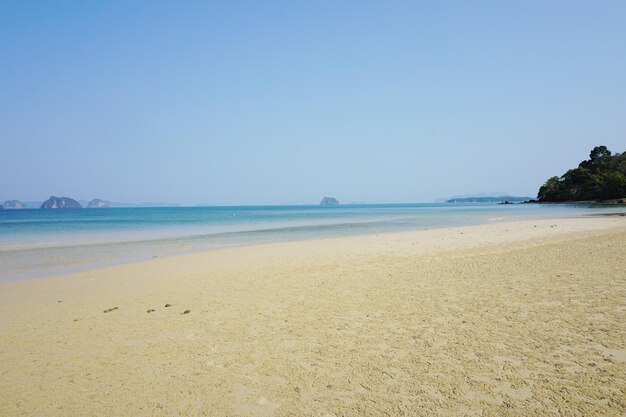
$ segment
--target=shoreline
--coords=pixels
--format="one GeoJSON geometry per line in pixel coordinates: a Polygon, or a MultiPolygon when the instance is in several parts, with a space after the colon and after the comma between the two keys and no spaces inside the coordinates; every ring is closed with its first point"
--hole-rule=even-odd
{"type": "MultiPolygon", "coordinates": [[[[454,230],[458,229],[488,227],[500,225],[523,223],[543,224],[566,220],[571,221],[588,218],[619,217],[625,214],[621,212],[613,213],[590,213],[582,215],[567,217],[514,220],[502,221],[498,219],[490,219],[485,223],[456,226],[439,226],[399,231],[388,231],[352,234],[342,236],[314,237],[295,239],[280,240],[272,242],[255,242],[248,244],[241,243],[228,246],[209,248],[201,248],[177,251],[155,255],[136,254],[132,256],[116,259],[91,262],[64,267],[51,271],[37,271],[15,275],[8,275],[0,279],[0,284],[10,282],[37,279],[45,279],[99,270],[111,267],[122,266],[142,262],[148,262],[155,259],[165,259],[182,256],[236,250],[242,248],[250,248],[274,245],[308,242],[331,241],[339,239],[367,238],[373,236],[386,236],[390,239],[394,239],[396,235],[406,238],[413,234],[420,234],[426,231],[433,233],[437,231],[454,230]]],[[[115,246],[116,242],[105,242],[102,244],[115,246]]],[[[120,241],[122,245],[130,242],[120,241]]],[[[583,227],[575,230],[587,230],[583,227]]],[[[40,248],[43,252],[46,248],[40,248]]]]}
{"type": "Polygon", "coordinates": [[[340,207],[331,211],[315,208],[287,210],[260,207],[229,211],[201,208],[175,209],[175,218],[168,220],[167,211],[156,209],[147,214],[138,209],[130,213],[92,210],[84,216],[73,215],[71,211],[56,210],[43,217],[14,215],[4,219],[0,242],[0,281],[58,275],[159,257],[276,242],[285,242],[347,236],[362,236],[374,233],[391,233],[416,230],[486,224],[492,222],[570,217],[574,218],[604,211],[621,211],[617,208],[610,210],[563,205],[524,207],[504,207],[496,205],[456,205],[419,204],[406,206],[381,205],[374,209],[340,207]],[[110,229],[103,230],[102,223],[110,224],[110,229]],[[57,222],[65,226],[60,230],[57,222]]]}
{"type": "Polygon", "coordinates": [[[0,283],[0,360],[6,366],[0,376],[0,414],[16,416],[46,415],[229,416],[345,415],[550,415],[560,409],[574,415],[620,415],[626,412],[623,396],[626,383],[626,327],[624,323],[626,287],[622,261],[626,258],[626,220],[621,216],[538,220],[266,244],[161,258],[64,275],[0,283]]]}

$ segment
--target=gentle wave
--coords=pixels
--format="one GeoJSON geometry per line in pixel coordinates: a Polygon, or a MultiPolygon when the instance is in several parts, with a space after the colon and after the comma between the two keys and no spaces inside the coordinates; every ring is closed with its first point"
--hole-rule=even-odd
{"type": "Polygon", "coordinates": [[[205,207],[171,208],[132,208],[97,210],[22,210],[0,211],[0,279],[36,276],[172,254],[262,243],[441,227],[461,226],[501,221],[539,218],[579,216],[599,211],[589,207],[523,205],[503,206],[484,204],[416,204],[412,205],[374,205],[325,207],[311,206],[205,207]]]}

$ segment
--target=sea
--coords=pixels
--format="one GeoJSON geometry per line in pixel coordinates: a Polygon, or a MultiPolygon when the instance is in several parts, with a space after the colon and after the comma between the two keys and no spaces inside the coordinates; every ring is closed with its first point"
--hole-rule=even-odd
{"type": "Polygon", "coordinates": [[[594,205],[526,204],[505,205],[468,203],[464,204],[396,204],[316,206],[258,206],[72,209],[40,209],[0,210],[0,280],[20,279],[52,275],[165,256],[255,244],[401,231],[464,226],[506,221],[587,216],[625,210],[621,208],[594,205]]]}

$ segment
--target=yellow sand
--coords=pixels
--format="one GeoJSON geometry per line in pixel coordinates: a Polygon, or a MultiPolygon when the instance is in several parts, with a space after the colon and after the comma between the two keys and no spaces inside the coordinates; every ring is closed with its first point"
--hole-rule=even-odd
{"type": "Polygon", "coordinates": [[[626,217],[532,221],[266,245],[165,258],[57,277],[0,284],[0,416],[537,416],[626,416],[626,217]]]}

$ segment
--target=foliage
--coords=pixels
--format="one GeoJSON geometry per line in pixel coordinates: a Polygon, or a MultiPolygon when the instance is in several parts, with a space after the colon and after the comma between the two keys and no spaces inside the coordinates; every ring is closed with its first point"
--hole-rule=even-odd
{"type": "Polygon", "coordinates": [[[548,179],[538,192],[538,200],[542,202],[552,202],[598,200],[614,199],[626,197],[626,152],[613,154],[606,146],[597,146],[590,153],[589,159],[581,162],[577,168],[571,169],[560,177],[555,176],[548,179]]]}

